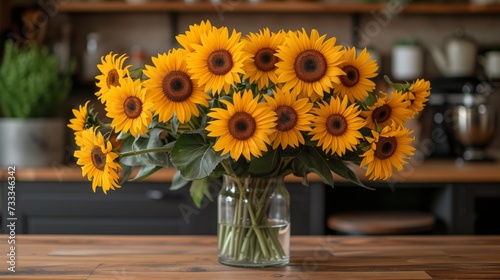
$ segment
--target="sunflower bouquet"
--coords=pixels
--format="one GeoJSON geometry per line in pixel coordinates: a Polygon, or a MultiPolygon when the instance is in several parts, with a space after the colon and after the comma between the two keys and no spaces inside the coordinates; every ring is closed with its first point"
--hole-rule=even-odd
{"type": "Polygon", "coordinates": [[[242,38],[241,33],[224,27],[215,27],[208,21],[202,21],[176,37],[180,47],[151,58],[152,64],[136,70],[125,65],[126,56],[110,53],[102,58],[96,84],[99,89],[95,94],[105,107],[106,115],[110,121],[106,124],[100,120],[88,102],[74,111],[75,117],[68,126],[75,131],[75,141],[79,148],[74,153],[83,175],[92,181],[93,190],[100,186],[104,192],[118,188],[130,176],[132,169],[139,169],[132,180],[139,180],[171,164],[178,170],[170,188],[176,189],[190,184],[190,191],[196,204],[200,205],[203,196],[209,196],[208,186],[211,181],[219,182],[224,174],[242,178],[281,177],[292,174],[303,178],[303,184],[308,184],[307,175],[313,171],[324,183],[334,186],[334,174],[364,186],[350,168],[352,164],[365,168],[368,179],[389,179],[394,169],[401,170],[413,152],[411,132],[405,126],[405,121],[415,117],[423,108],[430,93],[430,82],[421,79],[403,84],[396,84],[387,79],[393,91],[374,93],[376,85],[371,79],[377,76],[378,66],[367,51],[336,44],[336,39],[321,35],[314,29],[309,33],[305,30],[272,32],[266,28],[242,38]],[[116,136],[117,142],[110,141],[116,136]]]}

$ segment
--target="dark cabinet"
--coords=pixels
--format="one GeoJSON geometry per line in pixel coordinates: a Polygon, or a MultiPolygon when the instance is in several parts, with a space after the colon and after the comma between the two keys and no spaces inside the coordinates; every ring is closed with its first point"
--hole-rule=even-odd
{"type": "MultiPolygon", "coordinates": [[[[93,193],[89,182],[48,182],[18,181],[15,190],[15,217],[16,233],[53,234],[152,234],[215,235],[217,230],[217,203],[204,200],[200,209],[195,206],[190,196],[188,187],[175,191],[169,191],[169,182],[142,182],[126,183],[121,189],[104,194],[99,190],[93,193]]],[[[432,234],[500,234],[498,216],[500,197],[500,186],[496,183],[438,183],[430,184],[404,183],[398,184],[393,191],[385,184],[369,184],[377,189],[371,191],[341,181],[333,188],[314,181],[306,187],[297,182],[287,182],[287,187],[290,193],[291,209],[292,235],[313,235],[332,234],[326,227],[326,215],[345,210],[392,209],[415,210],[435,213],[438,223],[432,234]]],[[[8,185],[4,180],[1,184],[2,220],[2,233],[8,233],[9,216],[7,207],[8,185]]],[[[216,198],[218,186],[210,186],[210,192],[216,198]]]]}
{"type": "MultiPolygon", "coordinates": [[[[15,209],[17,233],[50,234],[166,234],[209,235],[216,234],[217,228],[217,209],[215,202],[203,201],[201,207],[197,208],[190,197],[188,187],[175,191],[169,191],[169,183],[147,182],[126,183],[121,189],[104,194],[99,190],[93,194],[90,183],[85,182],[17,182],[15,191],[16,204],[15,209]]],[[[313,184],[307,187],[294,183],[287,184],[291,197],[292,235],[324,234],[324,190],[322,184],[313,184]]],[[[2,184],[2,201],[6,201],[8,189],[6,184],[2,184]]],[[[2,203],[2,221],[7,221],[7,205],[2,203]]],[[[211,186],[210,190],[215,200],[218,190],[217,186],[211,186]]],[[[2,223],[2,232],[7,232],[6,223],[2,223]]]]}
{"type": "MultiPolygon", "coordinates": [[[[394,211],[416,211],[435,214],[436,223],[430,234],[500,234],[500,219],[498,215],[500,211],[500,184],[495,182],[467,183],[416,183],[399,183],[391,189],[386,183],[372,183],[368,185],[377,189],[372,191],[344,184],[340,184],[333,189],[326,188],[326,201],[325,208],[327,215],[347,211],[377,211],[381,210],[394,211]]],[[[326,234],[336,234],[332,230],[327,230],[326,234]]]]}

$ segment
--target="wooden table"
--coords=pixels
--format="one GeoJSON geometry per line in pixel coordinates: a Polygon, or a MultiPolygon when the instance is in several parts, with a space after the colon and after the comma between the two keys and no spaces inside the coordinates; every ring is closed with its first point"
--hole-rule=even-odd
{"type": "Polygon", "coordinates": [[[429,279],[500,279],[500,236],[380,236],[376,237],[302,236],[291,236],[291,262],[288,266],[260,269],[237,268],[219,264],[217,260],[216,243],[216,236],[142,236],[20,235],[16,236],[16,273],[9,272],[5,263],[8,236],[2,235],[0,244],[2,259],[0,279],[35,279],[65,280],[76,279],[101,280],[120,279],[126,280],[139,279],[328,279],[378,279],[382,280],[429,279]]]}

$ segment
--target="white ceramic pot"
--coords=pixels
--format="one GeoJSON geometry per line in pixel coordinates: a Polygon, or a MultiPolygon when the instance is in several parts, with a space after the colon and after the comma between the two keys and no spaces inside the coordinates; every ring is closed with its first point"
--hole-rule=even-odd
{"type": "Polygon", "coordinates": [[[400,80],[407,80],[414,79],[423,75],[423,51],[421,47],[417,45],[394,45],[392,49],[392,75],[395,79],[400,80]]]}
{"type": "Polygon", "coordinates": [[[483,65],[484,69],[485,72],[488,77],[495,79],[500,78],[500,51],[489,51],[484,54],[484,56],[479,56],[479,62],[483,65]]]}
{"type": "Polygon", "coordinates": [[[473,76],[475,72],[477,49],[476,43],[472,39],[467,37],[462,29],[457,29],[455,36],[448,38],[444,46],[442,49],[433,44],[430,47],[430,51],[433,57],[435,63],[441,73],[442,74],[447,77],[464,77],[473,76]]]}
{"type": "Polygon", "coordinates": [[[12,165],[25,167],[44,166],[50,166],[54,164],[63,162],[65,149],[64,142],[64,134],[65,124],[63,119],[53,118],[20,119],[14,118],[0,118],[0,166],[12,166],[12,165]]]}

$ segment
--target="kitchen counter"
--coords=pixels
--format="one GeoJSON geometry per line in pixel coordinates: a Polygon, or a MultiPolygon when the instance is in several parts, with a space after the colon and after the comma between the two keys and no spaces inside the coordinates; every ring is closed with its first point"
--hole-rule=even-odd
{"type": "MultiPolygon", "coordinates": [[[[291,262],[288,266],[260,269],[237,268],[219,264],[217,260],[216,236],[155,236],[43,235],[16,235],[15,240],[15,273],[8,271],[9,263],[4,261],[0,273],[0,279],[27,279],[31,280],[42,279],[86,279],[90,280],[107,279],[263,279],[385,279],[500,279],[500,236],[381,236],[373,237],[291,236],[291,262]]],[[[8,247],[7,242],[1,242],[2,254],[5,256],[8,247]]],[[[2,234],[1,239],[5,241],[9,237],[2,234]]]]}
{"type": "MultiPolygon", "coordinates": [[[[500,182],[500,160],[489,162],[464,162],[442,159],[429,159],[422,162],[414,160],[407,165],[403,171],[394,173],[391,179],[393,182],[418,183],[422,182],[443,183],[453,182],[458,183],[483,182],[500,182]]],[[[81,176],[81,169],[77,166],[55,165],[51,167],[37,168],[18,167],[16,171],[16,177],[17,181],[58,181],[62,182],[75,181],[85,182],[87,180],[81,176]]],[[[175,174],[175,168],[165,168],[148,177],[145,181],[154,182],[170,182],[175,174]]],[[[361,180],[367,180],[364,175],[365,171],[355,166],[354,170],[361,180]]],[[[289,176],[286,181],[295,182],[300,182],[301,179],[293,176],[289,176]]],[[[4,180],[8,175],[4,166],[5,171],[0,173],[0,180],[4,180]]],[[[310,174],[309,179],[312,181],[319,181],[319,178],[314,174],[310,174]]],[[[346,181],[342,178],[335,176],[335,180],[346,181]]]]}

